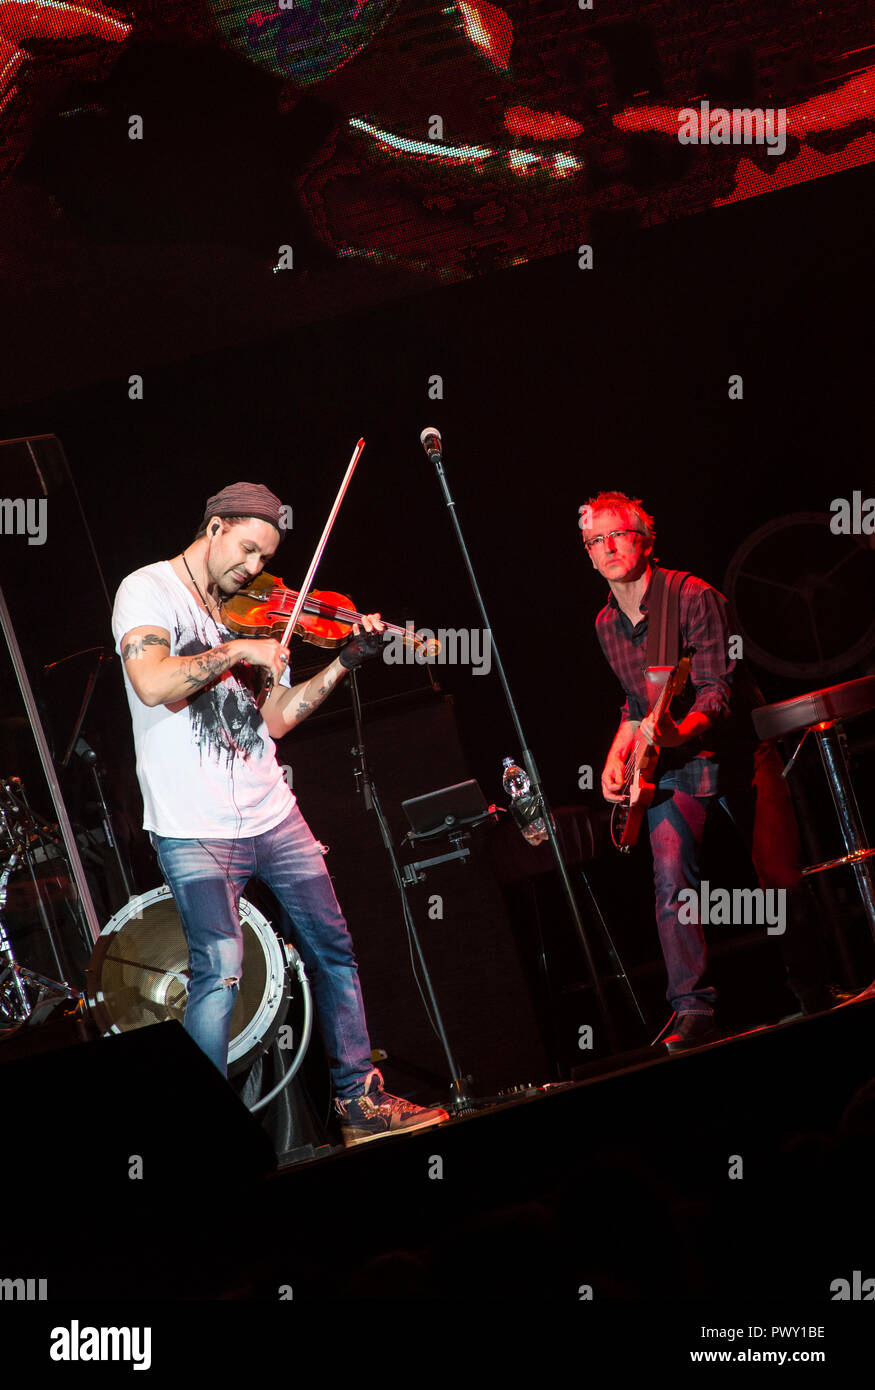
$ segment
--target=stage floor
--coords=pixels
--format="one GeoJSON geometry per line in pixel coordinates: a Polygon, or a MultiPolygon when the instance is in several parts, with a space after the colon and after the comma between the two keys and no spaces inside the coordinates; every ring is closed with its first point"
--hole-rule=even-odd
{"type": "Polygon", "coordinates": [[[875,1150],[875,1000],[868,996],[822,1014],[752,1031],[679,1055],[624,1054],[586,1077],[519,1095],[437,1126],[277,1165],[259,1125],[177,1024],[165,1024],[0,1066],[7,1108],[0,1175],[11,1200],[4,1217],[4,1265],[49,1279],[53,1298],[268,1301],[509,1299],[545,1302],[794,1298],[826,1304],[836,1280],[875,1277],[871,1183],[875,1150]],[[34,1212],[51,1213],[53,1238],[34,1243],[34,1212]]]}

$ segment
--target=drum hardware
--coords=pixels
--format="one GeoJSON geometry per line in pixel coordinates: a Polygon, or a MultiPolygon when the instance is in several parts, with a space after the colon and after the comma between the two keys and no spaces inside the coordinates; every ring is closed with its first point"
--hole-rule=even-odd
{"type": "MultiPolygon", "coordinates": [[[[94,949],[86,975],[86,1005],[102,1035],[127,1031],[172,1019],[183,1022],[188,982],[188,947],[170,887],[166,884],[131,899],[105,926],[94,949]]],[[[242,896],[238,908],[243,933],[244,963],[232,1018],[228,1057],[229,1077],[245,1070],[272,1046],[285,1020],[292,995],[292,975],[296,978],[304,1010],[300,1039],[290,1065],[272,1091],[249,1109],[260,1110],[288,1084],[301,1065],[312,1031],[312,1002],[303,964],[296,950],[277,936],[267,919],[242,896]]]]}
{"type": "MultiPolygon", "coordinates": [[[[5,909],[7,913],[35,905],[45,937],[48,942],[55,975],[52,985],[64,994],[70,987],[62,982],[65,973],[56,937],[56,929],[46,908],[56,901],[77,901],[74,885],[66,875],[60,876],[50,885],[35,872],[35,864],[57,860],[67,862],[57,836],[57,829],[38,819],[27,799],[25,789],[19,777],[0,780],[0,846],[5,840],[9,855],[6,870],[2,875],[2,895],[0,899],[0,914],[5,909]],[[27,869],[30,881],[12,886],[8,883],[12,869],[27,869]]],[[[15,962],[8,931],[4,931],[4,958],[11,964],[15,962]]],[[[24,989],[19,978],[16,994],[24,989]]]]}
{"type": "Polygon", "coordinates": [[[18,861],[18,855],[13,852],[9,857],[0,875],[0,1020],[4,1020],[3,1027],[14,1027],[28,1019],[32,1011],[30,1003],[18,972],[18,967],[12,945],[6,933],[3,921],[3,911],[6,901],[8,879],[18,861]]]}
{"type": "Polygon", "coordinates": [[[0,871],[0,1014],[5,1028],[13,1028],[31,1018],[34,1008],[26,986],[36,987],[41,999],[46,994],[81,999],[81,995],[62,979],[64,973],[57,946],[54,929],[46,909],[46,902],[58,898],[67,899],[73,890],[68,878],[49,889],[33,870],[37,850],[43,848],[45,859],[62,856],[54,840],[44,841],[42,836],[52,836],[52,828],[38,821],[30,808],[20,778],[10,778],[0,782],[0,843],[7,852],[0,871]],[[49,943],[58,978],[50,978],[27,968],[18,961],[4,918],[13,906],[17,911],[23,898],[37,906],[41,924],[49,943]],[[19,867],[27,867],[31,882],[10,887],[10,876],[19,867]]]}
{"type": "Polygon", "coordinates": [[[30,851],[34,864],[46,863],[52,860],[64,858],[64,852],[63,847],[55,843],[39,843],[30,851]]]}
{"type": "Polygon", "coordinates": [[[84,996],[67,982],[50,978],[20,964],[16,958],[12,943],[4,927],[0,909],[0,1036],[5,1029],[13,1029],[31,1019],[36,1006],[31,1002],[25,985],[33,986],[37,996],[36,1005],[44,1001],[47,997],[66,998],[82,1002],[84,996]]]}
{"type": "Polygon", "coordinates": [[[60,983],[20,965],[14,965],[12,972],[20,984],[23,979],[36,988],[37,992],[36,1002],[31,1006],[28,1000],[27,1016],[21,1018],[7,1031],[16,1033],[26,1024],[38,1026],[46,1022],[62,999],[75,1001],[76,1008],[68,1011],[70,1016],[77,1014],[84,1018],[84,995],[65,982],[60,983]]]}
{"type": "MultiPolygon", "coordinates": [[[[57,827],[43,826],[39,838],[31,835],[29,852],[35,865],[58,859],[67,860],[63,842],[57,834],[57,827]],[[51,840],[45,837],[52,834],[51,840]]],[[[88,830],[80,830],[75,837],[79,848],[86,855],[99,856],[100,847],[106,844],[105,832],[101,826],[88,830]]],[[[3,810],[0,805],[0,826],[2,826],[3,810]]]]}
{"type": "Polygon", "coordinates": [[[19,977],[32,982],[40,987],[44,994],[81,1001],[83,997],[82,992],[75,989],[68,983],[53,980],[21,965],[15,966],[15,972],[19,977]]]}
{"type": "Polygon", "coordinates": [[[48,998],[66,998],[83,1003],[83,994],[66,982],[57,981],[19,964],[0,916],[0,1032],[16,1029],[30,1020],[36,1021],[34,1010],[48,998]],[[37,994],[36,1004],[32,1004],[25,988],[25,982],[36,988],[37,994]]]}
{"type": "Polygon", "coordinates": [[[4,594],[0,587],[0,623],[6,642],[54,808],[60,833],[66,846],[69,865],[78,892],[77,907],[81,927],[89,948],[100,936],[100,927],[79,852],[62,793],[49,745],[4,594]]]}

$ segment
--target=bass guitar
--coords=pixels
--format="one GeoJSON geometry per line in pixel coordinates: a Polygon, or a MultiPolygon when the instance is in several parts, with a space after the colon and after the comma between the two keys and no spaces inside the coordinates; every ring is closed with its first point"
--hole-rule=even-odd
{"type": "MultiPolygon", "coordinates": [[[[644,816],[653,799],[656,786],[655,770],[659,759],[659,751],[638,730],[625,763],[622,799],[614,804],[611,820],[611,837],[616,848],[626,854],[637,841],[644,816]]],[[[662,688],[649,713],[657,724],[674,697],[681,692],[689,676],[691,658],[696,647],[687,646],[674,668],[651,668],[647,676],[652,684],[662,683],[662,688]]]]}

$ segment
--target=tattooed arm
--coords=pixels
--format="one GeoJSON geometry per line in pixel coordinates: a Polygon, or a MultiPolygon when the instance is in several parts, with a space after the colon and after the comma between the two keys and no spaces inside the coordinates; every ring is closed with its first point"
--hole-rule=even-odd
{"type": "Polygon", "coordinates": [[[270,736],[275,739],[281,738],[310,714],[322,703],[347,672],[337,658],[331,664],[309,680],[291,688],[275,686],[260,708],[270,736]]]}
{"type": "Polygon", "coordinates": [[[161,628],[144,626],[133,629],[126,633],[120,645],[126,672],[139,699],[149,707],[185,700],[221,676],[240,660],[264,667],[278,680],[285,668],[286,658],[278,643],[270,639],[260,641],[243,639],[230,641],[202,653],[189,656],[170,657],[170,632],[161,628]]]}
{"type": "MultiPolygon", "coordinates": [[[[357,667],[371,652],[366,641],[364,651],[354,652],[357,643],[353,642],[345,652],[343,660],[339,657],[311,679],[291,688],[275,686],[260,707],[269,735],[276,740],[282,737],[317,708],[351,668],[357,667]]],[[[379,614],[364,615],[362,623],[363,633],[359,643],[365,638],[372,639],[375,650],[379,647],[374,635],[382,632],[384,627],[379,614]]],[[[352,631],[358,636],[360,629],[357,623],[352,631]]]]}

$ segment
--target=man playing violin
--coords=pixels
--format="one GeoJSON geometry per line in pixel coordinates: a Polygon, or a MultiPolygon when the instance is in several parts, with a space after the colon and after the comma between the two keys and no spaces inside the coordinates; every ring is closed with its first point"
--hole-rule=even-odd
{"type": "Polygon", "coordinates": [[[337,658],[307,682],[291,686],[287,649],[274,639],[235,639],[223,623],[221,605],[259,575],[282,539],[284,514],[279,499],[262,484],[237,483],[209,498],[195,539],[180,555],[134,571],[118,587],[112,628],[123,664],[144,807],[144,824],[176,904],[189,950],[189,985],[184,1028],[225,1075],[231,1019],[243,967],[243,941],[238,900],[250,877],[262,879],[294,922],[297,946],[307,970],[325,1046],[345,1145],[447,1120],[445,1110],[421,1108],[384,1092],[382,1074],[373,1066],[353,946],[318,844],[305,821],[277,763],[275,743],[318,707],[347,673],[381,650],[381,615],[367,614],[337,658]]]}
{"type": "Polygon", "coordinates": [[[802,881],[799,837],[780,757],[773,743],[757,741],[749,711],[765,700],[730,652],[730,631],[725,597],[701,579],[689,574],[679,590],[680,647],[693,646],[689,690],[677,723],[667,708],[657,724],[649,711],[654,703],[644,675],[648,628],[648,599],[654,567],[654,523],[639,501],[618,492],[604,492],[581,508],[582,538],[594,569],[607,580],[611,595],[596,619],[596,631],[604,654],[624,689],[626,699],[601,779],[603,796],[612,803],[623,799],[625,764],[639,731],[660,752],[655,795],[646,815],[654,864],[657,925],[668,977],[667,997],[675,1012],[672,1030],[663,1040],[669,1052],[683,1051],[719,1037],[714,1021],[716,992],[707,979],[706,945],[698,915],[680,910],[690,899],[678,900],[681,891],[700,887],[699,853],[708,814],[718,800],[741,833],[751,854],[761,887],[787,891],[788,925],[780,940],[791,987],[804,1014],[833,1007],[837,999],[824,982],[823,952],[811,925],[807,893],[802,881]]]}

